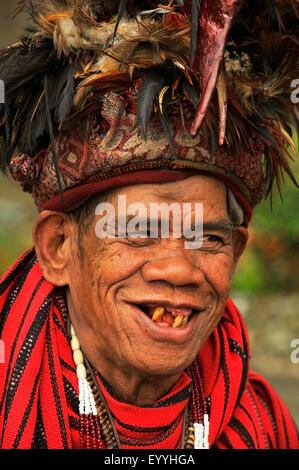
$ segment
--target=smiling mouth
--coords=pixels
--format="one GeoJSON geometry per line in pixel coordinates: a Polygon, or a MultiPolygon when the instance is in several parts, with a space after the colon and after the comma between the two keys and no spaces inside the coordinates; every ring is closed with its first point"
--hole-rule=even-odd
{"type": "Polygon", "coordinates": [[[139,304],[138,306],[153,322],[162,327],[182,328],[187,325],[190,318],[193,314],[197,313],[197,311],[191,308],[175,308],[164,305],[144,304],[139,304]]]}

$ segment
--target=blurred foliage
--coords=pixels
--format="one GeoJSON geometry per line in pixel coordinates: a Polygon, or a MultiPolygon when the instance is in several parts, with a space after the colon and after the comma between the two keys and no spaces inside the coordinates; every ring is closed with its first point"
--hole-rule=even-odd
{"type": "MultiPolygon", "coordinates": [[[[298,189],[291,181],[287,180],[282,184],[282,201],[276,187],[273,188],[273,198],[263,202],[254,210],[254,217],[250,225],[248,246],[241,258],[235,274],[232,286],[234,290],[252,292],[273,292],[281,291],[288,292],[298,290],[299,282],[298,268],[299,264],[299,219],[298,215],[299,201],[299,194],[298,189]]],[[[298,155],[297,153],[291,166],[297,180],[299,182],[299,168],[298,155]]],[[[298,137],[295,144],[298,150],[298,137]]]]}
{"type": "Polygon", "coordinates": [[[37,212],[34,206],[31,196],[22,192],[20,186],[1,175],[0,180],[0,275],[4,273],[8,266],[24,251],[32,247],[32,229],[37,212]]]}

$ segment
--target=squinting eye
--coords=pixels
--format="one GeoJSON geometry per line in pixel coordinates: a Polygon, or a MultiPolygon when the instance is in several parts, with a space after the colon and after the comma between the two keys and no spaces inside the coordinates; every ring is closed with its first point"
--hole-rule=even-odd
{"type": "Polygon", "coordinates": [[[213,235],[204,235],[203,238],[204,242],[206,239],[206,241],[213,242],[222,242],[222,239],[220,237],[213,235]]]}
{"type": "Polygon", "coordinates": [[[203,238],[202,249],[210,249],[208,248],[215,249],[220,248],[223,244],[223,240],[221,237],[214,235],[206,234],[208,235],[203,235],[203,238]]]}

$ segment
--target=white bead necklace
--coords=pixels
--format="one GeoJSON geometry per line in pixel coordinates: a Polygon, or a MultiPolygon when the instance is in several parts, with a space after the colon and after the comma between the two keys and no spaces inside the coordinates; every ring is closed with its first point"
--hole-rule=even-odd
{"type": "Polygon", "coordinates": [[[76,366],[76,372],[79,384],[79,413],[84,415],[88,415],[91,413],[95,416],[97,416],[97,410],[96,405],[92,391],[88,381],[87,380],[87,372],[84,364],[84,360],[83,355],[81,351],[80,344],[78,338],[72,325],[71,326],[71,346],[73,353],[73,359],[76,366]]]}
{"type": "Polygon", "coordinates": [[[206,414],[203,416],[204,422],[203,424],[199,423],[194,423],[195,436],[194,445],[194,449],[209,449],[209,416],[206,414]]]}

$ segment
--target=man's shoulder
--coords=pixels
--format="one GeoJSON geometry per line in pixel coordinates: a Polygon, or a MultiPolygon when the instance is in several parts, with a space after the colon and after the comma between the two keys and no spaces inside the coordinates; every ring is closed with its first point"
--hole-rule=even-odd
{"type": "Polygon", "coordinates": [[[0,296],[7,288],[18,276],[25,268],[31,261],[31,265],[35,264],[37,261],[34,248],[32,248],[21,255],[14,261],[0,277],[0,296]]]}
{"type": "Polygon", "coordinates": [[[255,414],[260,426],[262,434],[269,440],[274,448],[284,448],[299,449],[299,440],[298,431],[296,426],[287,407],[282,399],[269,382],[260,374],[254,371],[250,370],[248,376],[246,387],[240,403],[240,407],[243,412],[247,412],[253,417],[251,413],[255,414]]]}

